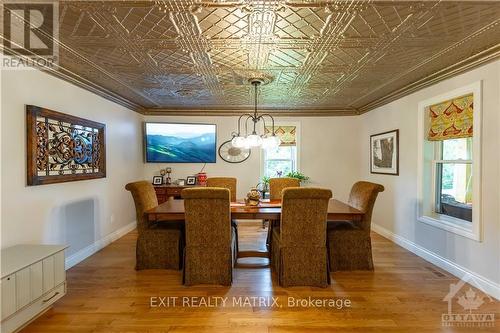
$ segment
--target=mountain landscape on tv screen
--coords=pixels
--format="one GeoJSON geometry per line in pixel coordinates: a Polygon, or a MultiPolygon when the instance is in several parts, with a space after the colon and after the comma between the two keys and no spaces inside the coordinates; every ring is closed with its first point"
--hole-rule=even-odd
{"type": "Polygon", "coordinates": [[[163,135],[147,135],[147,145],[146,149],[147,159],[148,162],[179,163],[215,163],[216,156],[215,151],[216,149],[215,134],[205,134],[190,138],[185,138],[163,135]]]}

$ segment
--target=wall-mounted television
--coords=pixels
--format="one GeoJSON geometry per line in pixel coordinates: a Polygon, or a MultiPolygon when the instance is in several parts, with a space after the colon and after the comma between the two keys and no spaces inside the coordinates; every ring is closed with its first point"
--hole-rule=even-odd
{"type": "Polygon", "coordinates": [[[217,129],[215,124],[166,123],[150,122],[145,122],[145,158],[147,163],[216,163],[216,139],[217,129]]]}

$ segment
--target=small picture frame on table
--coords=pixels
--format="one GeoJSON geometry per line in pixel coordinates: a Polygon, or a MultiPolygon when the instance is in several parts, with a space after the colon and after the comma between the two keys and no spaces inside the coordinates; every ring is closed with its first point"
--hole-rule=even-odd
{"type": "Polygon", "coordinates": [[[188,176],[186,179],[186,185],[195,185],[196,183],[196,177],[194,176],[188,176]]]}
{"type": "Polygon", "coordinates": [[[186,185],[185,184],[185,180],[184,179],[180,179],[177,181],[177,185],[182,186],[186,185]]]}
{"type": "Polygon", "coordinates": [[[153,185],[162,185],[163,183],[163,177],[161,176],[153,176],[153,185]]]}

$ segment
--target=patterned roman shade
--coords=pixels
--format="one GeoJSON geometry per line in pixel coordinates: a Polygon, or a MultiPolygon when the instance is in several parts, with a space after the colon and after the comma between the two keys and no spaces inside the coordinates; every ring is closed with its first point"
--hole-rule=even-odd
{"type": "MultiPolygon", "coordinates": [[[[281,139],[281,143],[280,146],[295,146],[296,144],[296,126],[275,126],[275,134],[281,139]]],[[[271,135],[272,130],[272,126],[266,126],[265,129],[265,134],[267,135],[271,135]]]]}
{"type": "Polygon", "coordinates": [[[473,137],[473,93],[463,96],[426,107],[426,111],[429,115],[430,123],[428,135],[428,140],[433,141],[437,141],[460,138],[473,137]]]}

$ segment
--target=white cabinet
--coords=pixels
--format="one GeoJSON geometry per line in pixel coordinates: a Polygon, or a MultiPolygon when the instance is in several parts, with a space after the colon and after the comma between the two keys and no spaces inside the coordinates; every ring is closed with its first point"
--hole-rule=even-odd
{"type": "Polygon", "coordinates": [[[49,307],[66,293],[66,284],[64,246],[56,245],[19,245],[1,250],[1,332],[10,333],[18,330],[35,318],[49,307]]]}
{"type": "Polygon", "coordinates": [[[30,276],[31,282],[30,280],[31,295],[32,299],[36,299],[43,295],[43,273],[42,262],[38,262],[30,266],[30,276]]]}
{"type": "Polygon", "coordinates": [[[55,257],[51,256],[42,261],[43,279],[43,291],[46,292],[50,290],[54,287],[54,258],[55,257]]]}
{"type": "Polygon", "coordinates": [[[15,274],[12,274],[1,279],[1,292],[2,308],[1,306],[2,313],[1,317],[3,321],[3,319],[13,314],[16,310],[16,282],[15,278],[16,278],[15,274]]]}
{"type": "Polygon", "coordinates": [[[17,304],[16,309],[21,308],[25,306],[30,303],[31,299],[30,273],[30,267],[27,267],[17,272],[16,273],[16,302],[17,304]]]}
{"type": "Polygon", "coordinates": [[[56,286],[65,281],[66,280],[65,265],[65,259],[64,252],[59,252],[53,256],[54,262],[54,283],[56,286]]]}

